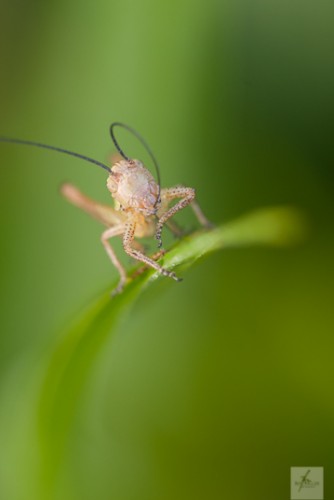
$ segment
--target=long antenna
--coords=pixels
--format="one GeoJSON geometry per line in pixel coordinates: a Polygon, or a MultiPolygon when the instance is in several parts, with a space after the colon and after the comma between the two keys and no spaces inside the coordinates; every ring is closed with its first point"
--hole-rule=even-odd
{"type": "Polygon", "coordinates": [[[152,160],[155,167],[157,177],[158,189],[158,193],[157,204],[160,200],[161,184],[160,171],[158,163],[151,149],[147,143],[141,135],[134,129],[120,122],[113,122],[110,127],[110,134],[113,142],[117,150],[123,158],[127,161],[132,161],[123,151],[120,147],[115,137],[113,129],[118,126],[124,128],[135,136],[142,144],[149,154],[152,160]]]}
{"type": "Polygon", "coordinates": [[[96,165],[111,173],[111,168],[104,164],[94,159],[65,149],[52,146],[32,141],[17,139],[0,136],[0,142],[4,142],[23,145],[33,146],[46,149],[51,150],[69,155],[76,157],[96,165]]]}

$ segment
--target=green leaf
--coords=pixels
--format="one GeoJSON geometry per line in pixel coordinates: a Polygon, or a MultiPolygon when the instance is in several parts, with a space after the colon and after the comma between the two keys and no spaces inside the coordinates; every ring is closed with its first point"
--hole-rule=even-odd
{"type": "MultiPolygon", "coordinates": [[[[147,287],[152,286],[157,279],[165,279],[168,283],[173,281],[162,277],[158,273],[151,270],[146,271],[130,281],[121,294],[112,298],[109,291],[102,294],[62,336],[51,352],[42,386],[39,407],[39,430],[41,442],[44,484],[47,488],[52,488],[65,452],[69,434],[80,405],[81,396],[100,352],[115,330],[118,321],[129,313],[134,303],[147,287]]],[[[182,239],[164,256],[163,263],[166,268],[171,269],[175,268],[178,274],[191,266],[199,259],[211,253],[225,248],[258,245],[285,246],[297,243],[301,240],[305,232],[305,224],[303,218],[295,209],[283,207],[257,210],[228,223],[209,230],[201,230],[182,239]]]]}

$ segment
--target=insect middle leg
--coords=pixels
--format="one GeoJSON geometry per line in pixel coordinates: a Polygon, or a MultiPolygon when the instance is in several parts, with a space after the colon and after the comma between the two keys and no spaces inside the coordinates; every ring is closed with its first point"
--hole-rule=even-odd
{"type": "Polygon", "coordinates": [[[128,255],[137,260],[142,262],[148,266],[156,270],[161,274],[165,276],[169,277],[177,281],[182,281],[182,279],[178,278],[175,273],[164,268],[154,260],[135,248],[133,248],[134,238],[136,227],[136,223],[132,221],[126,222],[123,238],[123,244],[124,250],[128,255]]]}
{"type": "Polygon", "coordinates": [[[118,271],[120,276],[120,280],[118,285],[116,289],[112,293],[113,295],[121,292],[126,282],[127,278],[126,272],[123,266],[117,257],[113,249],[108,240],[115,236],[121,235],[124,231],[125,228],[123,224],[121,225],[109,228],[102,233],[101,237],[101,241],[111,261],[118,271]]]}

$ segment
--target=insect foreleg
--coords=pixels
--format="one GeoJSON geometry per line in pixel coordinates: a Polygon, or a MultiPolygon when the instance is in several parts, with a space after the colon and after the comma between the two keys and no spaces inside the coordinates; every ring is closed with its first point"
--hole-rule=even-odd
{"type": "Polygon", "coordinates": [[[192,188],[178,186],[173,188],[163,189],[161,192],[161,196],[162,206],[167,205],[169,201],[177,198],[181,198],[180,201],[163,213],[159,213],[159,219],[156,228],[156,234],[155,236],[158,241],[158,246],[161,247],[162,243],[161,235],[163,226],[172,216],[180,210],[184,208],[188,205],[194,200],[195,196],[195,190],[192,188]]]}
{"type": "Polygon", "coordinates": [[[192,188],[177,186],[178,187],[163,189],[161,192],[161,208],[158,213],[159,219],[156,228],[156,234],[155,236],[158,241],[159,248],[162,244],[161,236],[163,225],[167,222],[168,224],[172,223],[169,220],[173,215],[190,204],[191,207],[200,224],[205,227],[212,227],[210,221],[206,218],[197,202],[195,200],[195,190],[192,188]],[[179,202],[172,206],[171,208],[167,209],[169,202],[177,198],[181,198],[179,202]]]}
{"type": "Polygon", "coordinates": [[[161,266],[154,260],[138,250],[133,248],[134,236],[136,227],[136,223],[132,221],[126,222],[123,238],[123,246],[126,253],[133,258],[139,261],[156,270],[161,274],[172,278],[177,281],[181,281],[181,279],[176,276],[174,272],[169,271],[161,266]]]}

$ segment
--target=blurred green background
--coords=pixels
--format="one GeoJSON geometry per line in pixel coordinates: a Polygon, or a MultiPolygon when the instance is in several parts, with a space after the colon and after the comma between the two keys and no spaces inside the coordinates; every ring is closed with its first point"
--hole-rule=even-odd
{"type": "MultiPolygon", "coordinates": [[[[113,287],[117,277],[99,241],[102,226],[66,203],[58,193],[59,184],[67,179],[98,200],[109,202],[103,171],[64,155],[0,143],[1,215],[0,456],[0,499],[148,500],[191,499],[290,499],[290,466],[325,466],[325,498],[334,498],[333,465],[333,276],[333,162],[334,60],[333,3],[329,1],[172,0],[168,2],[103,0],[93,2],[1,0],[0,35],[0,134],[48,143],[106,161],[113,150],[107,129],[112,121],[124,121],[144,134],[159,160],[164,187],[180,183],[195,187],[202,209],[217,224],[257,207],[284,204],[299,206],[308,216],[311,228],[308,241],[294,250],[253,249],[228,250],[214,255],[186,274],[183,284],[160,285],[144,295],[117,329],[98,360],[78,408],[68,445],[54,484],[45,490],[35,417],[38,389],[43,380],[46,360],[59,335],[101,291],[113,287]]],[[[130,136],[118,131],[123,148],[131,155],[141,155],[141,149],[130,136]]],[[[197,226],[189,210],[177,219],[188,228],[197,226]]]]}

